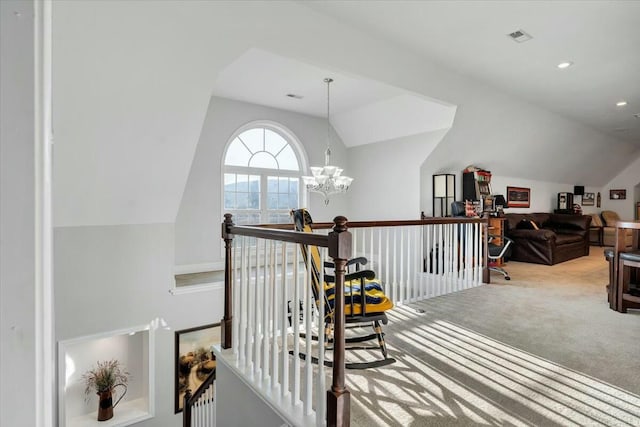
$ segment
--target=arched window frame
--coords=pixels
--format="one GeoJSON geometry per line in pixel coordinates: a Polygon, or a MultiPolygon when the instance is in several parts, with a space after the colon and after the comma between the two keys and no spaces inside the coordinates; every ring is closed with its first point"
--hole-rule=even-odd
{"type": "Polygon", "coordinates": [[[308,164],[306,153],[300,141],[294,133],[282,124],[273,121],[263,120],[248,122],[236,130],[227,141],[221,160],[221,169],[222,173],[221,182],[221,205],[223,213],[233,213],[236,224],[283,222],[288,222],[289,209],[306,205],[307,192],[303,188],[301,177],[307,174],[308,164]],[[229,148],[235,139],[245,132],[257,128],[264,128],[276,133],[284,139],[292,149],[298,162],[299,170],[290,170],[228,165],[225,162],[229,148]],[[260,176],[260,209],[230,209],[225,206],[225,175],[230,173],[260,176]],[[286,209],[268,209],[267,202],[267,179],[270,176],[298,178],[298,206],[291,206],[286,209]]]}

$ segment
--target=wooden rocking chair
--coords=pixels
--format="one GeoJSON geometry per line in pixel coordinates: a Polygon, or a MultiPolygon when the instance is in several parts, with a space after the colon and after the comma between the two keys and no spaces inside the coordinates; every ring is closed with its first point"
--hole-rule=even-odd
{"type": "MultiPolygon", "coordinates": [[[[375,273],[371,270],[359,269],[368,263],[367,258],[359,257],[347,261],[347,272],[345,276],[345,323],[353,329],[369,324],[373,329],[373,333],[360,336],[352,336],[345,339],[346,343],[362,343],[377,338],[379,346],[346,346],[347,350],[380,348],[383,358],[369,362],[355,363],[346,363],[345,367],[349,369],[361,369],[384,366],[395,362],[394,358],[389,358],[381,325],[389,323],[385,311],[393,308],[393,303],[384,293],[380,281],[375,281],[375,273]]],[[[321,258],[318,248],[314,246],[300,245],[303,259],[306,267],[311,269],[311,281],[313,295],[317,306],[323,301],[325,309],[325,336],[328,342],[332,343],[332,327],[334,320],[335,275],[330,274],[324,274],[324,287],[320,288],[320,266],[321,258]],[[320,293],[321,288],[325,291],[320,293]]],[[[291,211],[296,231],[311,232],[312,219],[306,209],[299,209],[291,211]]],[[[331,269],[335,267],[332,262],[325,262],[323,268],[331,269]]],[[[325,362],[326,366],[331,366],[331,362],[325,362]]],[[[314,363],[318,361],[313,357],[314,363]]]]}

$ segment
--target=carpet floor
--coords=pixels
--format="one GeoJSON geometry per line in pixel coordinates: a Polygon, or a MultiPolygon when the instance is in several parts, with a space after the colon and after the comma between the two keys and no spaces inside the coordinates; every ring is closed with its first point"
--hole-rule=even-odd
{"type": "MultiPolygon", "coordinates": [[[[492,284],[486,285],[406,306],[396,307],[389,313],[390,321],[385,330],[390,355],[398,362],[382,368],[347,371],[347,385],[351,392],[352,426],[473,426],[477,425],[516,426],[640,426],[640,311],[630,310],[626,315],[609,310],[604,287],[608,280],[608,267],[600,247],[592,247],[590,256],[550,266],[511,262],[505,265],[513,280],[505,281],[500,274],[492,273],[492,284]]],[[[351,351],[349,357],[361,358],[380,357],[379,352],[351,351]]]]}

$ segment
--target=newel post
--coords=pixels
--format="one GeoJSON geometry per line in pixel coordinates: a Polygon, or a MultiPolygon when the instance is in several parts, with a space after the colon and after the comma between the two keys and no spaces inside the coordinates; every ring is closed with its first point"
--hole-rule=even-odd
{"type": "Polygon", "coordinates": [[[190,389],[187,389],[184,396],[183,401],[183,427],[191,427],[191,410],[192,408],[190,402],[189,402],[192,396],[191,391],[190,389]]]}
{"type": "Polygon", "coordinates": [[[335,265],[334,335],[333,364],[333,375],[331,389],[327,391],[327,410],[326,419],[328,427],[345,427],[350,425],[350,394],[345,385],[345,309],[344,286],[347,261],[352,257],[352,236],[347,227],[347,218],[343,216],[338,216],[333,219],[335,225],[332,232],[328,234],[329,239],[328,252],[335,265]]]}
{"type": "Polygon", "coordinates": [[[233,315],[232,310],[232,288],[233,278],[232,271],[233,267],[232,262],[232,252],[233,236],[229,230],[234,224],[232,219],[232,215],[227,213],[223,215],[225,219],[222,225],[222,237],[225,243],[225,267],[224,284],[225,288],[224,303],[224,316],[221,322],[221,344],[222,348],[227,349],[232,347],[232,319],[233,315]]]}
{"type": "Polygon", "coordinates": [[[482,234],[481,232],[482,238],[483,252],[484,256],[483,257],[482,282],[486,284],[490,284],[490,272],[488,264],[488,258],[489,252],[488,243],[489,233],[488,220],[489,219],[485,218],[482,224],[482,234]]]}

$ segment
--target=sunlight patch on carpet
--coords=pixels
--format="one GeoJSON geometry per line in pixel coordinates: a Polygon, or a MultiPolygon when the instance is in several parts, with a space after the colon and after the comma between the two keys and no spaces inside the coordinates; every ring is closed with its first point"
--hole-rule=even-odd
{"type": "Polygon", "coordinates": [[[405,327],[392,331],[393,343],[388,342],[391,354],[398,362],[386,368],[348,372],[347,381],[352,394],[352,425],[418,426],[423,425],[500,425],[529,426],[533,425],[590,426],[595,425],[640,426],[640,397],[594,378],[564,367],[447,321],[425,319],[407,308],[394,309],[394,317],[405,327]]]}

